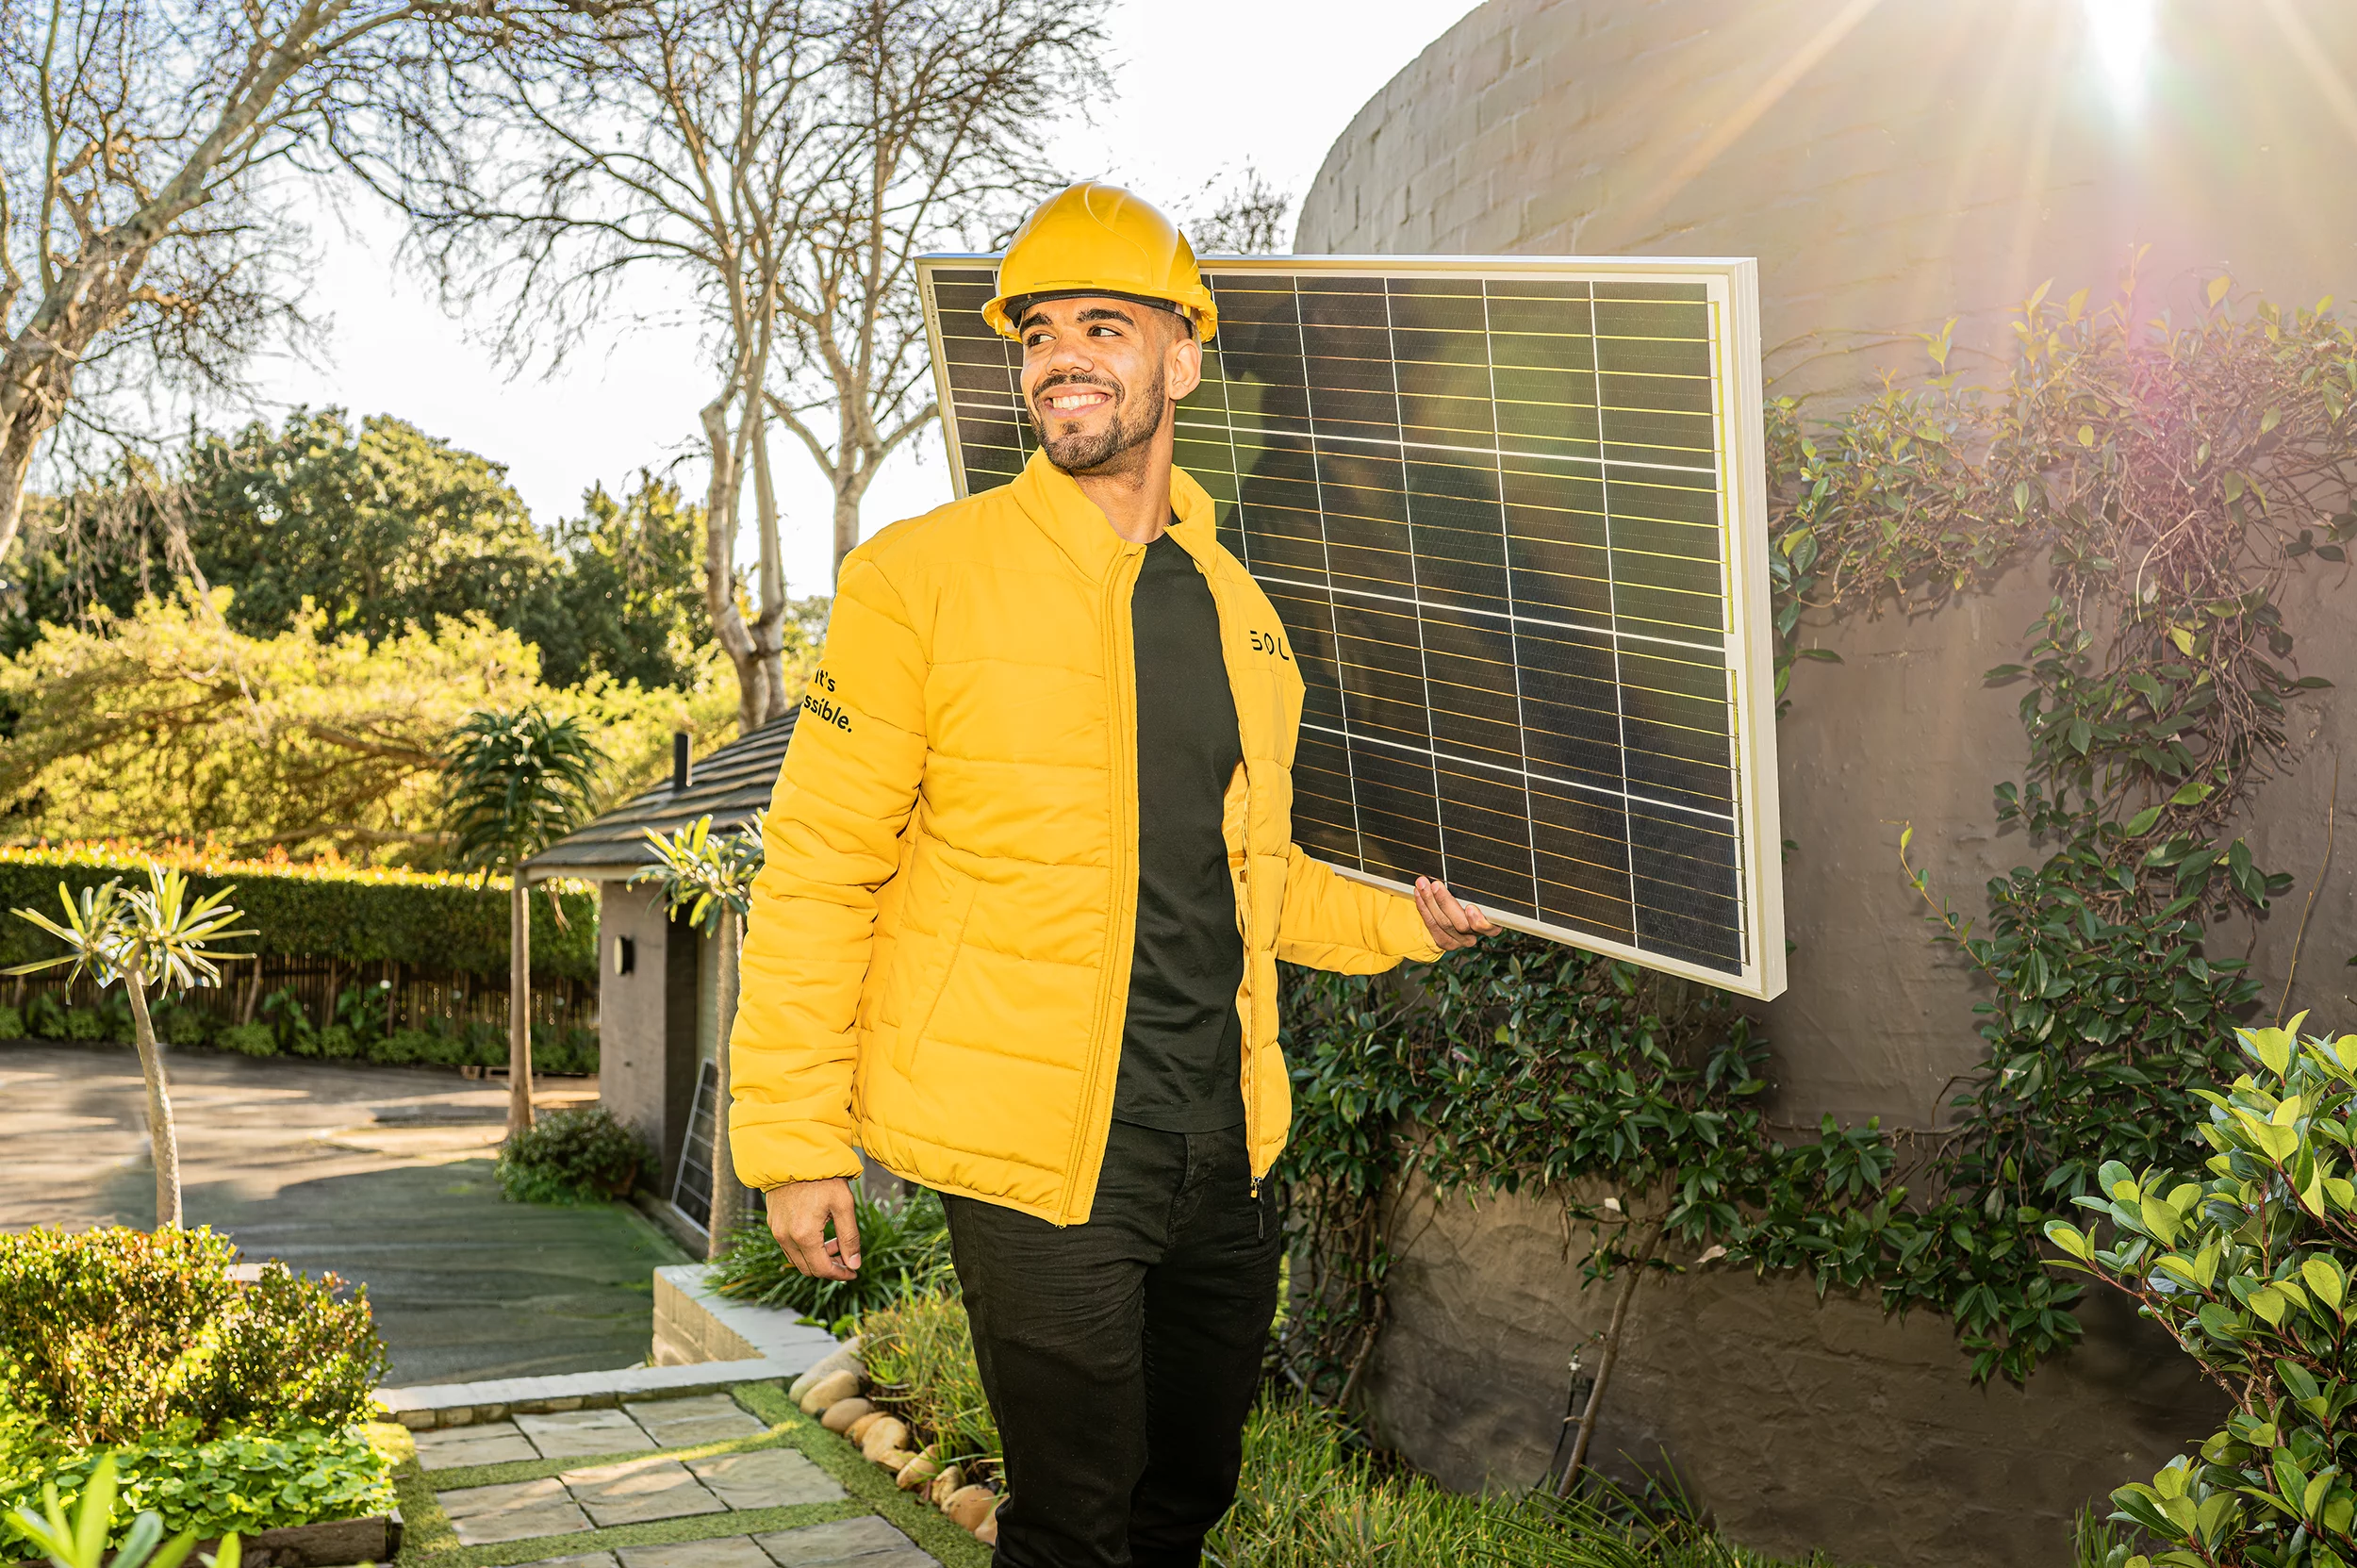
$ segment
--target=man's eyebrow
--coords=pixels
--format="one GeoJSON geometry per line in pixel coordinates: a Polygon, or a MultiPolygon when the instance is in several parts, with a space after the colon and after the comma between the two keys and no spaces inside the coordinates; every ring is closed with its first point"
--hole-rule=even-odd
{"type": "MultiPolygon", "coordinates": [[[[1104,321],[1117,322],[1128,325],[1136,326],[1136,318],[1125,309],[1109,306],[1094,306],[1080,311],[1075,318],[1076,322],[1083,323],[1104,321]]],[[[1053,326],[1042,309],[1035,307],[1027,312],[1017,325],[1018,335],[1028,332],[1034,325],[1053,326]]]]}

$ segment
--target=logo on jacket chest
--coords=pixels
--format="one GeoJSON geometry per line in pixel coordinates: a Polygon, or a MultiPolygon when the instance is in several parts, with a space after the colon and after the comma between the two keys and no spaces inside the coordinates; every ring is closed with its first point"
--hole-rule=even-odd
{"type": "Polygon", "coordinates": [[[1279,633],[1256,630],[1248,630],[1248,641],[1253,652],[1271,654],[1290,663],[1292,656],[1279,633]]]}

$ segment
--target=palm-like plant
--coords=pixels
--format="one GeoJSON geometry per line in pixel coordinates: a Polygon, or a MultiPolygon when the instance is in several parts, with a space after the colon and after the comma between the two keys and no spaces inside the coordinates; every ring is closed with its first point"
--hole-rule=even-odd
{"type": "Polygon", "coordinates": [[[643,834],[660,862],[633,875],[631,883],[653,883],[660,891],[669,912],[706,933],[717,932],[723,909],[742,917],[749,913],[751,883],[764,864],[763,834],[766,814],[756,810],[746,828],[734,833],[714,834],[709,814],[668,835],[650,828],[643,834]]]}
{"type": "Polygon", "coordinates": [[[190,901],[185,874],[149,862],[147,889],[125,892],[119,878],[74,896],[61,882],[58,889],[65,917],[62,923],[34,910],[19,909],[13,913],[58,939],[67,949],[61,955],[8,967],[6,974],[20,975],[70,966],[70,979],[88,971],[102,989],[120,981],[125,984],[147,1096],[158,1228],[180,1226],[182,1211],[175,1132],[167,1081],[148,1005],[150,993],[165,999],[181,991],[220,984],[220,964],[252,955],[221,951],[216,943],[256,933],[249,929],[233,929],[243,914],[225,902],[233,887],[190,901]]]}
{"type": "Polygon", "coordinates": [[[533,1121],[529,1004],[529,902],[520,863],[578,825],[592,810],[604,754],[578,717],[554,718],[535,704],[515,712],[481,711],[471,714],[448,737],[443,783],[453,858],[463,867],[488,875],[503,868],[511,874],[510,1099],[508,1130],[512,1136],[533,1121]]]}
{"type": "Polygon", "coordinates": [[[508,869],[579,825],[591,810],[606,757],[579,717],[553,717],[535,704],[511,713],[487,710],[470,714],[448,737],[443,783],[453,859],[464,868],[488,874],[508,869]]]}
{"type": "Polygon", "coordinates": [[[766,814],[756,810],[745,830],[715,834],[709,814],[668,835],[650,828],[644,834],[659,862],[633,875],[632,885],[650,882],[659,888],[668,912],[711,935],[718,945],[720,994],[716,1002],[720,1026],[708,1237],[710,1257],[720,1257],[739,1218],[740,1190],[734,1177],[728,1147],[729,1061],[726,1040],[735,1010],[738,953],[753,880],[763,866],[766,814]]]}

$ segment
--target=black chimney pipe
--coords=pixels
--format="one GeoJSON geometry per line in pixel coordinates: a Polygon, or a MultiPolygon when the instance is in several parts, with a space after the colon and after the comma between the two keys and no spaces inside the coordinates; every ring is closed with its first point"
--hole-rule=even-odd
{"type": "Polygon", "coordinates": [[[676,791],[685,790],[690,784],[690,736],[686,731],[675,731],[672,737],[672,769],[671,787],[676,791]]]}

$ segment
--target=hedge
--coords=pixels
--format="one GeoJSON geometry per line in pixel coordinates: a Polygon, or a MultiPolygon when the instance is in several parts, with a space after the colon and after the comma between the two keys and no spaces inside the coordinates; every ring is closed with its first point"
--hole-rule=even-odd
{"type": "MultiPolygon", "coordinates": [[[[185,871],[196,897],[234,886],[231,900],[258,934],[239,940],[236,951],[329,959],[354,966],[390,960],[430,970],[496,977],[503,982],[509,968],[509,893],[504,878],[486,883],[449,874],[271,860],[244,860],[176,847],[154,856],[185,871]]],[[[0,847],[0,909],[34,908],[56,917],[61,881],[74,894],[120,875],[129,886],[143,885],[147,855],[126,846],[71,845],[62,847],[0,847]]],[[[597,977],[597,907],[594,893],[571,891],[559,894],[567,924],[557,925],[545,894],[535,893],[531,961],[535,977],[593,983],[597,977]]],[[[63,950],[54,939],[21,919],[0,918],[0,966],[53,956],[63,950]]]]}

